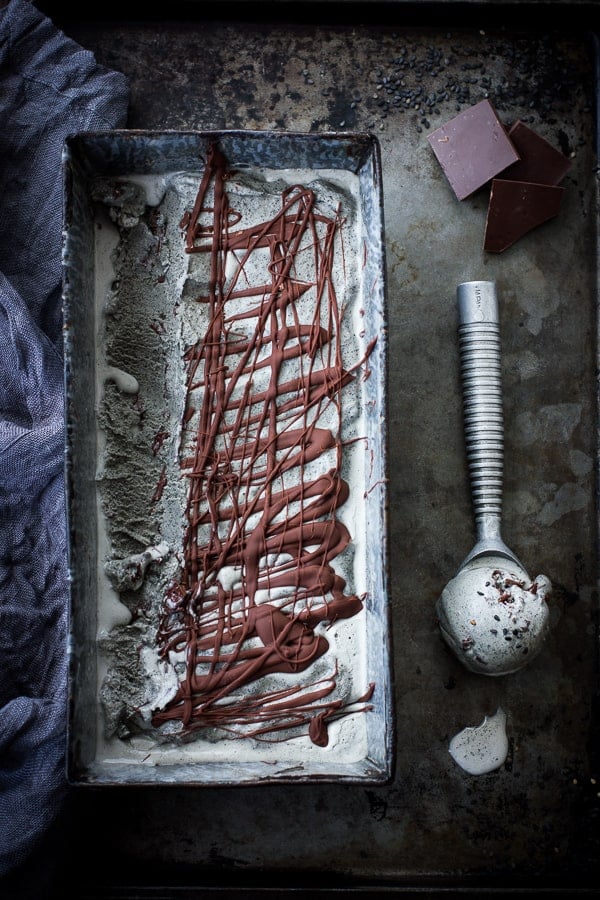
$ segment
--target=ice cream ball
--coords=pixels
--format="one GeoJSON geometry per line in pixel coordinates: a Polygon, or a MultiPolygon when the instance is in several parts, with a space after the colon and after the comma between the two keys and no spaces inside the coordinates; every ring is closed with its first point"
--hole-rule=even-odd
{"type": "Polygon", "coordinates": [[[442,635],[464,666],[474,672],[495,676],[516,672],[532,660],[540,651],[548,630],[549,612],[547,601],[552,591],[551,582],[545,575],[538,575],[533,582],[523,568],[505,557],[485,555],[468,562],[445,587],[436,605],[436,610],[442,635]]]}

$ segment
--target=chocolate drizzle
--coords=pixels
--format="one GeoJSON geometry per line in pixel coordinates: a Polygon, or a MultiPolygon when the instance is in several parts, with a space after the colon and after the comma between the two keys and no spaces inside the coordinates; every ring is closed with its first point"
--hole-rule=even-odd
{"type": "Polygon", "coordinates": [[[323,677],[322,669],[304,684],[286,678],[257,685],[255,694],[247,687],[267,675],[298,675],[313,666],[329,650],[329,640],[316,627],[359,614],[365,599],[346,591],[346,582],[331,563],[351,544],[351,535],[335,513],[351,494],[348,483],[342,478],[341,391],[356,378],[374,344],[351,370],[343,368],[340,341],[341,312],[333,280],[334,254],[344,221],[339,213],[329,217],[318,211],[314,191],[299,184],[282,190],[279,210],[270,220],[244,227],[241,214],[230,207],[226,185],[229,175],[227,162],[217,147],[212,145],[193,209],[180,222],[187,254],[210,254],[209,291],[194,302],[207,304],[209,325],[203,338],[185,351],[186,404],[181,426],[181,473],[186,482],[186,524],[179,577],[164,596],[157,638],[161,658],[179,660],[180,681],[176,693],[151,719],[156,727],[175,722],[181,735],[218,726],[233,735],[285,739],[295,733],[308,733],[315,745],[326,746],[328,721],[368,708],[375,685],[369,685],[360,697],[344,700],[334,696],[339,674],[337,669],[323,677]],[[266,259],[261,275],[255,279],[257,257],[266,259]],[[311,291],[310,314],[301,299],[311,291]],[[306,278],[308,258],[312,275],[306,278]]]}

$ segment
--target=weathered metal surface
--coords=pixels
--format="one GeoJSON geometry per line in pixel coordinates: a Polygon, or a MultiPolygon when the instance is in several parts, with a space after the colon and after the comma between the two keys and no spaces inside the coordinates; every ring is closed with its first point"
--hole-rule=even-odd
{"type": "Polygon", "coordinates": [[[382,25],[353,18],[350,5],[342,23],[329,14],[302,22],[231,20],[64,22],[67,32],[106,63],[131,77],[130,128],[260,128],[314,132],[345,129],[374,131],[381,143],[387,242],[389,347],[390,563],[398,751],[394,778],[388,786],[309,785],[193,790],[177,788],[76,793],[65,828],[70,851],[106,883],[169,884],[389,885],[578,886],[597,870],[599,793],[597,681],[597,247],[597,163],[594,132],[595,46],[584,32],[521,30],[514,12],[490,29],[484,16],[467,28],[411,26],[399,10],[382,25]],[[458,282],[483,278],[498,282],[505,400],[506,462],[503,526],[507,542],[529,568],[547,573],[555,585],[548,642],[532,667],[507,678],[491,679],[465,672],[441,641],[434,615],[434,602],[472,544],[473,526],[462,431],[454,296],[458,282]],[[483,97],[491,98],[504,124],[521,117],[572,158],[561,215],[498,256],[483,253],[486,193],[458,203],[427,144],[427,132],[483,97]],[[447,751],[450,738],[465,726],[478,724],[500,706],[506,711],[510,753],[502,769],[475,778],[460,769],[447,751]]]}

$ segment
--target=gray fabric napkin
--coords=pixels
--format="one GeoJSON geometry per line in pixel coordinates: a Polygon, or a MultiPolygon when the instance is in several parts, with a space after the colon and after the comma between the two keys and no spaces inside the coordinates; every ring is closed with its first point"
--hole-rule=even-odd
{"type": "Polygon", "coordinates": [[[68,583],[64,489],[64,427],[61,298],[62,190],[61,160],[64,137],[79,131],[125,127],[130,89],[125,75],[106,69],[26,0],[12,0],[0,10],[0,879],[27,860],[59,813],[66,796],[65,758],[68,583]]]}

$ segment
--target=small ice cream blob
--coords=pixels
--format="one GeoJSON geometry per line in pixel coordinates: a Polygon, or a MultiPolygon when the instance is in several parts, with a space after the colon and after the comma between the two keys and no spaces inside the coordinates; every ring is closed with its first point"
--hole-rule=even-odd
{"type": "Polygon", "coordinates": [[[115,366],[106,366],[104,370],[104,380],[113,382],[119,390],[126,394],[136,395],[139,391],[139,384],[136,378],[129,373],[115,366]]]}
{"type": "Polygon", "coordinates": [[[119,591],[126,590],[136,591],[140,589],[143,583],[147,568],[151,562],[156,561],[160,563],[169,553],[169,547],[164,541],[159,544],[148,548],[142,552],[123,559],[113,559],[106,562],[104,568],[115,589],[119,591]]]}
{"type": "Polygon", "coordinates": [[[504,764],[508,753],[508,740],[506,732],[506,713],[499,707],[495,714],[489,717],[487,715],[479,726],[465,728],[451,739],[449,746],[449,751],[453,759],[463,770],[472,775],[486,774],[497,769],[504,764]]]}
{"type": "Polygon", "coordinates": [[[472,560],[448,583],[438,601],[436,608],[442,635],[464,666],[474,672],[495,676],[516,672],[539,653],[548,630],[549,610],[546,599],[551,593],[551,584],[547,576],[539,575],[532,581],[524,569],[505,558],[486,555],[472,560]]]}

